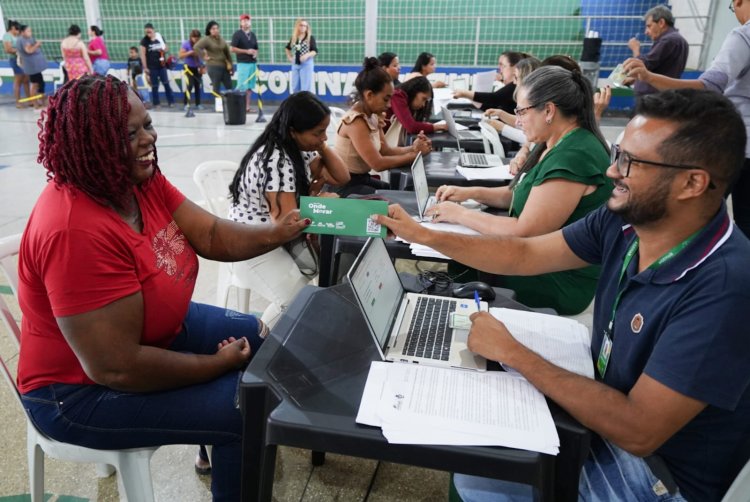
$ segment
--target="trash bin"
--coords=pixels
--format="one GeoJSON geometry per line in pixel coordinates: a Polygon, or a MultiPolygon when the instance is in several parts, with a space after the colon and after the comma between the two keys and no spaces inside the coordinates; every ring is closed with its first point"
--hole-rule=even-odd
{"type": "Polygon", "coordinates": [[[244,91],[239,92],[231,91],[227,91],[222,94],[222,102],[224,122],[228,125],[241,125],[246,123],[246,114],[245,103],[246,99],[244,91]]]}
{"type": "Polygon", "coordinates": [[[579,62],[583,76],[587,78],[591,83],[594,92],[596,92],[598,83],[598,79],[600,68],[600,62],[583,61],[579,62]]]}

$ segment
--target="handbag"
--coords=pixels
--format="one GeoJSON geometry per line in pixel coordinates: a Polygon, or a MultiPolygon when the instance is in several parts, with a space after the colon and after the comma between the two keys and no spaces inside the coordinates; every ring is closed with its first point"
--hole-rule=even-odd
{"type": "Polygon", "coordinates": [[[313,235],[309,234],[303,234],[293,240],[284,244],[284,248],[288,252],[295,262],[303,275],[309,278],[316,276],[319,269],[320,251],[317,242],[313,242],[313,235]]]}

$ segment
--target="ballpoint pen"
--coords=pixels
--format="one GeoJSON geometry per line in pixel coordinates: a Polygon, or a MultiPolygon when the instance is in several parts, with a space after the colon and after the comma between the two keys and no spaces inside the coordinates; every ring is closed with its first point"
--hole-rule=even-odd
{"type": "Polygon", "coordinates": [[[477,307],[478,312],[481,311],[481,307],[480,298],[479,294],[477,290],[474,290],[474,297],[477,307]]]}

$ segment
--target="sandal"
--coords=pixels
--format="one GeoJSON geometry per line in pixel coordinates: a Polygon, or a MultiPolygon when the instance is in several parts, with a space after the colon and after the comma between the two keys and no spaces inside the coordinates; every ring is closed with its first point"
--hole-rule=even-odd
{"type": "Polygon", "coordinates": [[[198,475],[207,475],[211,473],[211,467],[207,451],[205,445],[200,445],[198,454],[195,461],[195,470],[198,475]]]}

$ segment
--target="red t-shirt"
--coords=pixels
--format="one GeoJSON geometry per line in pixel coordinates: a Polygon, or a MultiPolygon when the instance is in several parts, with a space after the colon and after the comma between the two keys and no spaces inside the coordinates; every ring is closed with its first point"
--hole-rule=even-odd
{"type": "Polygon", "coordinates": [[[60,331],[55,318],[75,315],[99,309],[117,300],[140,291],[143,296],[144,318],[141,344],[167,348],[176,336],[186,315],[198,272],[198,262],[195,252],[173,220],[172,214],[186,197],[157,172],[145,189],[135,191],[142,215],[143,231],[140,235],[132,230],[113,209],[99,204],[83,193],[49,183],[43,191],[33,210],[22,239],[19,260],[19,302],[23,314],[18,372],[19,389],[22,393],[54,383],[93,384],[60,331]]]}

